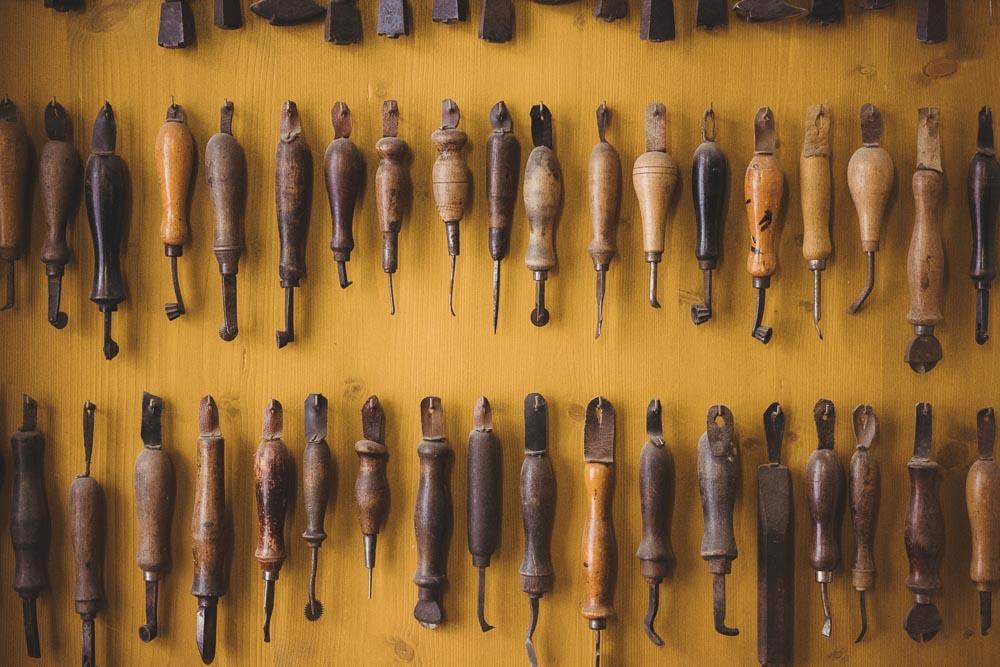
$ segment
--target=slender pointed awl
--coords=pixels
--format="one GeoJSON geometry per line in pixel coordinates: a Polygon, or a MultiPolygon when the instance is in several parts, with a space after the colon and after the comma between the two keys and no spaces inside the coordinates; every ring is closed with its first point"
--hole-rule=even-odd
{"type": "Polygon", "coordinates": [[[359,470],[355,486],[355,496],[363,538],[364,554],[364,563],[368,576],[368,599],[372,598],[372,580],[376,554],[377,537],[387,517],[389,506],[389,488],[386,473],[386,461],[388,453],[385,443],[385,415],[377,396],[373,395],[366,400],[361,409],[363,438],[354,445],[359,458],[359,470]]]}
{"type": "Polygon", "coordinates": [[[487,142],[487,162],[486,185],[489,207],[489,251],[494,263],[493,270],[493,332],[496,333],[498,319],[500,292],[500,264],[509,251],[510,233],[516,199],[520,158],[520,145],[513,133],[511,114],[503,101],[499,101],[491,108],[490,117],[492,131],[487,142]]]}
{"type": "Polygon", "coordinates": [[[464,216],[470,183],[470,176],[462,152],[468,140],[466,133],[458,128],[461,117],[459,108],[453,100],[447,98],[442,102],[441,125],[432,135],[431,140],[438,152],[432,170],[432,187],[434,199],[441,219],[445,224],[448,253],[450,257],[449,290],[448,296],[451,315],[455,317],[454,304],[454,286],[457,258],[460,253],[460,235],[459,224],[464,216]]]}
{"type": "Polygon", "coordinates": [[[707,427],[698,444],[698,473],[702,502],[704,529],[700,552],[702,558],[707,561],[709,571],[713,576],[713,624],[719,634],[734,636],[739,634],[739,629],[727,627],[725,623],[726,610],[725,577],[731,572],[732,562],[738,555],[733,528],[733,509],[735,501],[737,466],[732,412],[726,405],[715,405],[710,408],[706,418],[707,427]]]}
{"type": "Polygon", "coordinates": [[[596,288],[597,316],[595,338],[599,338],[602,332],[607,271],[617,253],[616,232],[619,221],[622,173],[619,154],[606,139],[606,131],[610,116],[610,111],[605,103],[601,103],[596,112],[596,117],[599,140],[591,153],[588,168],[588,186],[593,237],[587,249],[597,275],[596,288]]]}

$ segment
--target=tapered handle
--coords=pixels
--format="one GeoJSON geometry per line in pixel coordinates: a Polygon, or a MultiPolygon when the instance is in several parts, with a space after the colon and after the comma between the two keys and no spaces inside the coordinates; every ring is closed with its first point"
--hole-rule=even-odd
{"type": "Polygon", "coordinates": [[[809,549],[810,566],[816,571],[831,572],[839,566],[841,558],[839,540],[839,518],[843,495],[843,472],[836,454],[832,449],[817,449],[810,455],[805,472],[805,484],[811,522],[809,549]]]}
{"type": "Polygon", "coordinates": [[[757,582],[758,631],[757,647],[758,660],[761,665],[782,665],[791,663],[794,631],[794,517],[791,473],[784,465],[763,465],[758,467],[757,478],[758,509],[757,514],[757,582]]]}
{"type": "Polygon", "coordinates": [[[532,271],[550,271],[556,267],[557,261],[554,245],[554,235],[556,223],[562,207],[563,197],[563,178],[560,164],[553,150],[546,146],[536,146],[529,155],[525,168],[523,194],[525,209],[529,224],[529,236],[525,260],[528,269],[532,271]]]}
{"type": "Polygon", "coordinates": [[[192,548],[194,563],[194,570],[191,594],[201,597],[220,597],[226,593],[224,543],[226,531],[225,506],[225,443],[222,435],[204,434],[197,441],[196,450],[195,502],[191,523],[192,548]]]}
{"type": "Polygon", "coordinates": [[[238,264],[244,245],[244,216],[247,194],[247,163],[243,148],[231,133],[220,132],[213,135],[207,143],[205,151],[205,172],[215,219],[213,249],[223,275],[235,275],[238,270],[238,264]]]}
{"type": "Polygon", "coordinates": [[[704,529],[700,552],[702,558],[731,560],[736,558],[738,553],[733,528],[733,513],[736,494],[737,468],[735,454],[731,452],[726,455],[713,456],[707,436],[703,435],[698,446],[698,474],[704,522],[704,529]]]}
{"type": "Polygon", "coordinates": [[[50,140],[43,146],[39,160],[39,183],[45,223],[45,234],[42,245],[41,258],[46,265],[46,273],[51,276],[63,275],[63,268],[70,258],[70,250],[66,241],[66,228],[69,220],[75,216],[79,193],[82,167],[79,155],[73,145],[66,141],[50,140]]]}
{"type": "Polygon", "coordinates": [[[137,566],[144,572],[159,575],[166,571],[170,564],[170,531],[175,489],[174,468],[168,455],[164,450],[143,448],[136,460],[134,474],[135,507],[138,530],[137,566]]]}
{"type": "Polygon", "coordinates": [[[384,444],[370,440],[359,440],[354,447],[359,457],[359,469],[355,487],[355,498],[362,535],[374,535],[379,533],[388,515],[390,500],[390,493],[386,470],[386,464],[388,456],[387,448],[384,444]]]}
{"type": "Polygon", "coordinates": [[[852,156],[848,165],[848,186],[857,212],[861,243],[863,252],[874,252],[879,250],[881,230],[885,213],[895,180],[895,169],[891,156],[884,148],[877,146],[865,146],[858,149],[852,156]]]}
{"type": "Polygon", "coordinates": [[[518,186],[518,176],[520,161],[520,144],[511,132],[493,132],[486,143],[487,161],[486,185],[488,201],[490,239],[489,246],[491,257],[495,260],[503,259],[507,254],[509,243],[509,232],[512,222],[518,186]]]}
{"type": "Polygon", "coordinates": [[[944,320],[941,310],[944,285],[944,251],[941,233],[940,205],[944,194],[944,177],[940,172],[930,169],[918,169],[914,174],[912,183],[915,202],[915,219],[907,259],[907,271],[911,305],[906,320],[913,325],[934,326],[944,320]]]}
{"type": "Polygon", "coordinates": [[[161,241],[169,246],[183,246],[189,239],[189,204],[196,154],[194,138],[183,117],[183,111],[179,119],[170,119],[170,112],[180,108],[172,105],[168,114],[168,120],[160,128],[156,136],[155,149],[155,161],[162,203],[162,212],[160,228],[161,241]]]}
{"type": "Polygon", "coordinates": [[[288,490],[288,481],[292,473],[292,462],[284,442],[279,439],[261,441],[255,456],[255,488],[258,522],[258,538],[255,556],[262,570],[274,572],[280,570],[286,556],[284,537],[284,527],[289,499],[288,490]]]}
{"type": "Polygon", "coordinates": [[[407,198],[410,189],[408,176],[404,163],[409,151],[407,143],[398,137],[381,137],[376,144],[375,149],[380,161],[375,174],[375,192],[380,228],[383,234],[399,232],[401,226],[407,198]]]}
{"type": "Polygon", "coordinates": [[[781,206],[784,190],[784,176],[777,158],[770,154],[758,154],[753,157],[746,171],[744,184],[747,218],[751,247],[747,261],[747,270],[753,278],[767,278],[774,274],[778,267],[780,239],[782,229],[781,206]]]}
{"type": "Polygon", "coordinates": [[[93,618],[102,607],[104,596],[103,570],[105,519],[105,501],[103,491],[98,483],[92,477],[78,477],[71,484],[69,502],[70,524],[75,562],[75,584],[73,596],[77,613],[86,618],[93,618]]]}
{"type": "Polygon", "coordinates": [[[608,142],[600,141],[593,149],[590,158],[588,170],[588,187],[593,237],[588,247],[588,253],[596,267],[607,267],[617,253],[616,236],[621,198],[622,178],[621,162],[617,152],[608,142]]]}
{"type": "Polygon", "coordinates": [[[435,590],[446,581],[447,549],[446,536],[450,530],[452,518],[452,508],[447,468],[452,452],[450,445],[445,440],[421,440],[417,449],[420,460],[420,477],[415,506],[414,523],[417,546],[417,569],[412,581],[419,587],[435,590]]]}
{"type": "Polygon", "coordinates": [[[48,553],[51,525],[44,485],[44,437],[36,430],[27,431],[17,430],[11,437],[12,459],[14,471],[10,524],[10,535],[13,546],[15,559],[14,590],[22,597],[37,597],[47,584],[46,564],[48,553]]]}
{"type": "Polygon", "coordinates": [[[853,454],[850,465],[850,505],[855,541],[855,546],[852,567],[852,585],[857,590],[868,590],[873,587],[876,568],[873,551],[876,524],[880,498],[880,474],[877,462],[867,449],[859,449],[853,454]]]}
{"type": "Polygon", "coordinates": [[[647,579],[659,581],[668,575],[675,559],[671,541],[671,529],[673,502],[674,465],[672,456],[665,445],[648,441],[641,450],[639,462],[639,486],[642,523],[642,536],[636,555],[640,562],[640,574],[647,579]]]}
{"type": "Polygon", "coordinates": [[[970,276],[978,286],[988,286],[997,276],[996,252],[996,235],[997,213],[1000,208],[1000,165],[995,156],[977,152],[971,160],[968,176],[968,201],[971,219],[972,247],[970,266],[970,276]]]}
{"type": "Polygon", "coordinates": [[[313,172],[312,156],[302,132],[297,108],[293,102],[286,102],[281,115],[280,136],[276,152],[275,165],[276,204],[280,245],[279,275],[282,287],[297,287],[305,272],[305,248],[311,211],[313,172]]]}
{"type": "Polygon", "coordinates": [[[931,595],[941,587],[940,568],[945,538],[944,521],[936,487],[938,464],[932,461],[911,461],[908,465],[911,489],[904,525],[904,540],[909,563],[909,575],[906,581],[907,588],[915,594],[931,595]]]}
{"type": "Polygon", "coordinates": [[[24,127],[17,119],[13,104],[6,98],[0,103],[3,116],[0,120],[0,259],[9,260],[17,259],[22,253],[27,221],[25,216],[26,192],[28,181],[29,153],[29,142],[24,127]]]}
{"type": "Polygon", "coordinates": [[[330,495],[332,474],[332,458],[328,443],[324,439],[307,443],[303,455],[303,491],[306,520],[306,528],[302,536],[309,544],[318,547],[328,537],[323,526],[330,495]]]}
{"type": "Polygon", "coordinates": [[[500,537],[500,514],[502,493],[501,478],[501,460],[500,441],[492,431],[473,430],[469,435],[467,473],[468,545],[474,567],[488,567],[492,555],[498,546],[500,537]]]}
{"type": "Polygon", "coordinates": [[[347,137],[338,137],[329,144],[324,157],[324,166],[326,185],[332,220],[332,235],[330,246],[336,261],[349,260],[351,252],[354,248],[353,221],[356,204],[364,174],[364,163],[361,153],[354,143],[347,137]]]}
{"type": "Polygon", "coordinates": [[[526,454],[521,468],[520,479],[520,496],[522,520],[525,539],[525,549],[520,571],[523,592],[533,596],[540,596],[552,589],[554,570],[551,558],[550,547],[555,510],[555,478],[552,463],[546,453],[526,454]]]}
{"type": "Polygon", "coordinates": [[[705,141],[696,149],[692,162],[692,192],[696,222],[696,257],[702,269],[713,269],[717,267],[721,249],[721,224],[726,204],[726,191],[728,180],[728,164],[725,156],[715,141],[705,141]]]}
{"type": "Polygon", "coordinates": [[[125,300],[125,294],[121,269],[120,254],[125,216],[127,185],[125,164],[118,155],[104,154],[91,154],[85,168],[85,198],[94,253],[94,271],[90,299],[101,307],[114,306],[125,300]]]}
{"type": "Polygon", "coordinates": [[[614,615],[614,596],[617,573],[617,550],[613,520],[612,505],[615,478],[613,465],[599,463],[584,463],[584,482],[587,495],[587,514],[584,525],[582,551],[584,570],[584,599],[581,610],[584,617],[591,620],[606,619],[614,615]]]}
{"type": "Polygon", "coordinates": [[[1000,581],[1000,467],[994,459],[974,461],[969,471],[966,482],[966,500],[971,532],[971,552],[970,577],[980,591],[992,591],[1000,581]]]}
{"type": "Polygon", "coordinates": [[[632,174],[634,187],[638,201],[643,225],[643,253],[660,255],[664,252],[666,223],[669,204],[678,183],[679,171],[676,163],[668,152],[657,151],[647,151],[639,156],[634,164],[632,174]]]}
{"type": "Polygon", "coordinates": [[[434,199],[441,219],[447,223],[460,221],[463,217],[470,185],[470,175],[462,154],[462,150],[467,142],[466,132],[453,128],[437,129],[431,137],[438,154],[432,169],[432,187],[434,199]]]}

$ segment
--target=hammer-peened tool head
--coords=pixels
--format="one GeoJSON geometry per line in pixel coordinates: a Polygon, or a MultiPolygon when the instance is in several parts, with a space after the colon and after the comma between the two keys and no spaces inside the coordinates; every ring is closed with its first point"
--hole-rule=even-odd
{"type": "Polygon", "coordinates": [[[158,45],[165,48],[185,48],[194,43],[194,24],[191,10],[186,0],[166,0],[161,4],[158,35],[158,45]]]}

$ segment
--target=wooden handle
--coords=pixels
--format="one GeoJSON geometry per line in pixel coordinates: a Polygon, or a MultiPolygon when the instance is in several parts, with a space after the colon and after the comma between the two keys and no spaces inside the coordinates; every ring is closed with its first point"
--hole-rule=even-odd
{"type": "Polygon", "coordinates": [[[356,442],[355,449],[359,457],[359,470],[355,487],[355,496],[362,533],[366,535],[378,534],[388,515],[390,496],[389,486],[386,474],[387,448],[384,444],[364,439],[356,442]]]}
{"type": "Polygon", "coordinates": [[[189,239],[189,214],[190,192],[193,179],[196,151],[193,135],[187,125],[184,113],[180,105],[173,104],[168,108],[167,120],[158,131],[155,144],[155,158],[163,208],[160,229],[161,239],[166,246],[183,246],[189,239]]]}
{"type": "Polygon", "coordinates": [[[803,244],[803,257],[809,262],[825,262],[832,252],[832,244],[830,236],[830,220],[832,189],[832,180],[830,162],[829,129],[830,123],[829,113],[826,105],[818,105],[807,109],[806,120],[805,140],[800,160],[800,191],[804,231],[803,244]]]}
{"type": "Polygon", "coordinates": [[[452,510],[447,468],[453,450],[446,440],[432,440],[422,439],[416,448],[420,461],[420,477],[415,506],[414,523],[417,546],[417,568],[413,580],[418,587],[436,591],[446,580],[447,552],[447,533],[451,530],[452,510]]]}
{"type": "Polygon", "coordinates": [[[349,138],[351,131],[350,112],[344,102],[337,102],[332,110],[336,138],[328,145],[324,158],[325,179],[332,220],[332,237],[330,245],[335,261],[348,261],[354,247],[353,228],[353,220],[356,203],[364,176],[364,162],[360,151],[349,138]]]}
{"type": "Polygon", "coordinates": [[[375,192],[380,228],[383,234],[396,233],[400,230],[409,190],[409,179],[404,163],[409,151],[408,143],[397,137],[383,137],[376,142],[375,150],[380,160],[375,174],[375,192]]]}
{"type": "Polygon", "coordinates": [[[634,163],[632,175],[634,187],[638,201],[643,225],[643,247],[647,257],[654,254],[658,259],[664,251],[666,225],[668,208],[679,178],[679,171],[675,162],[667,150],[666,141],[669,131],[666,120],[666,109],[661,103],[652,103],[647,107],[646,118],[647,151],[639,156],[634,163]]]}
{"type": "Polygon", "coordinates": [[[550,271],[556,267],[557,261],[554,245],[554,235],[557,219],[562,208],[563,196],[563,180],[560,164],[553,150],[546,146],[536,146],[531,152],[525,165],[523,195],[525,209],[529,224],[529,236],[525,259],[528,269],[532,271],[550,271]]]}
{"type": "Polygon", "coordinates": [[[721,250],[721,222],[726,206],[726,192],[728,184],[728,163],[726,157],[715,140],[715,111],[707,110],[703,128],[704,140],[695,151],[692,161],[692,190],[697,228],[696,237],[696,255],[700,268],[707,270],[716,268],[721,250]]]}
{"type": "Polygon", "coordinates": [[[277,145],[275,178],[276,186],[276,202],[280,248],[279,275],[282,287],[297,287],[305,272],[305,251],[312,200],[312,156],[303,134],[297,108],[294,102],[288,100],[283,107],[280,120],[280,138],[277,145]]]}
{"type": "Polygon", "coordinates": [[[286,556],[284,538],[284,527],[289,498],[288,485],[293,469],[293,463],[281,436],[283,424],[282,406],[278,401],[271,400],[265,410],[263,436],[255,455],[255,490],[259,531],[255,557],[264,572],[279,572],[286,556]]]}
{"type": "Polygon", "coordinates": [[[758,498],[757,529],[758,540],[757,579],[758,636],[757,647],[759,663],[763,665],[791,664],[794,626],[794,535],[791,471],[784,465],[760,465],[757,474],[757,494],[758,498]]]}
{"type": "Polygon", "coordinates": [[[970,276],[978,288],[988,287],[997,276],[996,251],[996,225],[998,209],[1000,209],[1000,164],[995,155],[992,118],[992,111],[985,106],[979,113],[979,123],[978,150],[971,160],[967,180],[968,197],[972,231],[972,250],[970,266],[970,276]]]}
{"type": "Polygon", "coordinates": [[[979,590],[991,591],[1000,580],[1000,467],[994,459],[975,461],[970,468],[966,482],[966,500],[970,524],[972,549],[970,571],[970,579],[976,583],[979,590]]]}
{"type": "MultiPolygon", "coordinates": [[[[487,157],[486,186],[489,208],[489,226],[490,230],[489,245],[491,257],[498,262],[506,257],[509,247],[509,237],[518,186],[518,175],[520,163],[520,144],[512,132],[512,125],[509,112],[505,104],[501,101],[491,109],[491,120],[493,131],[487,140],[486,149],[487,157]]],[[[493,8],[506,10],[509,17],[511,10],[511,3],[507,2],[493,8]]],[[[484,21],[490,11],[484,11],[484,21]]]]}
{"type": "Polygon", "coordinates": [[[805,473],[805,483],[811,521],[811,528],[809,548],[809,558],[811,567],[818,572],[831,572],[839,566],[841,560],[839,541],[839,519],[842,496],[843,473],[835,452],[831,449],[817,449],[812,452],[807,463],[805,473]]]}
{"type": "Polygon", "coordinates": [[[49,139],[43,147],[39,159],[39,181],[42,205],[46,227],[46,234],[42,242],[41,259],[46,265],[46,273],[50,276],[60,276],[70,257],[70,250],[66,242],[66,227],[70,219],[75,216],[78,200],[82,167],[80,157],[72,143],[68,141],[70,131],[68,114],[61,105],[54,101],[45,108],[46,129],[49,139]]]}
{"type": "Polygon", "coordinates": [[[850,465],[850,504],[855,540],[855,547],[852,568],[852,585],[857,591],[869,590],[873,587],[876,568],[874,560],[873,548],[880,496],[880,474],[877,462],[868,450],[860,448],[853,454],[850,465]]]}
{"type": "Polygon", "coordinates": [[[879,248],[882,223],[895,180],[895,171],[892,159],[888,151],[879,146],[863,146],[853,154],[848,165],[848,184],[857,213],[863,252],[876,252],[879,248]]]}
{"type": "Polygon", "coordinates": [[[454,127],[443,127],[432,134],[431,139],[437,151],[437,156],[432,169],[432,186],[434,199],[442,220],[447,223],[459,222],[463,217],[470,184],[470,175],[461,152],[467,142],[467,133],[454,127]]]}
{"type": "Polygon", "coordinates": [[[614,595],[617,572],[617,549],[613,522],[612,505],[615,478],[613,465],[598,463],[584,463],[584,482],[587,495],[587,515],[584,526],[582,550],[585,595],[581,610],[583,616],[593,621],[599,621],[614,616],[614,595]]]}
{"type": "Polygon", "coordinates": [[[520,493],[521,511],[525,541],[525,549],[520,571],[523,592],[531,596],[540,596],[552,589],[554,570],[550,553],[550,546],[555,510],[555,478],[552,463],[546,452],[526,452],[520,474],[520,493]]]}
{"type": "Polygon", "coordinates": [[[468,545],[474,567],[487,567],[500,541],[500,515],[502,494],[500,441],[492,430],[492,415],[489,402],[481,396],[474,412],[474,428],[469,434],[467,472],[468,545]]]}
{"type": "Polygon", "coordinates": [[[944,522],[936,487],[938,466],[936,462],[911,460],[908,466],[911,483],[911,490],[904,525],[904,540],[909,563],[909,575],[906,581],[907,588],[915,594],[931,595],[941,587],[940,568],[944,545],[944,522]]]}
{"type": "Polygon", "coordinates": [[[95,123],[91,154],[86,164],[84,173],[85,199],[94,251],[94,273],[90,299],[103,308],[111,308],[124,301],[125,295],[120,265],[120,253],[125,215],[128,184],[125,164],[119,156],[114,154],[116,128],[112,107],[107,103],[101,108],[95,123]]]}
{"type": "Polygon", "coordinates": [[[698,445],[698,473],[704,523],[704,529],[700,552],[702,558],[707,560],[722,559],[727,562],[736,558],[738,554],[733,528],[733,514],[736,492],[737,463],[734,449],[719,456],[713,455],[707,434],[703,434],[698,445]]]}
{"type": "Polygon", "coordinates": [[[73,596],[76,612],[85,618],[94,618],[102,605],[104,597],[103,568],[104,549],[105,507],[104,493],[99,484],[92,477],[76,477],[71,485],[69,501],[70,524],[75,560],[75,584],[73,596]]]}
{"type": "Polygon", "coordinates": [[[25,422],[11,437],[12,458],[14,474],[11,505],[10,534],[15,556],[14,590],[23,598],[38,596],[47,585],[46,564],[51,526],[44,485],[44,438],[35,426],[36,404],[30,398],[25,397],[25,422]]]}
{"type": "Polygon", "coordinates": [[[913,188],[915,203],[915,219],[907,259],[907,273],[911,304],[906,320],[913,325],[933,326],[943,321],[941,308],[944,285],[944,256],[939,209],[944,193],[944,177],[940,172],[930,169],[918,169],[913,175],[913,188]]]}
{"type": "Polygon", "coordinates": [[[216,404],[211,396],[205,396],[200,403],[200,433],[196,447],[195,503],[191,523],[192,546],[194,569],[191,594],[200,597],[222,597],[226,591],[224,542],[226,531],[225,484],[225,443],[220,431],[216,404]]]}
{"type": "Polygon", "coordinates": [[[588,169],[588,188],[593,236],[587,251],[596,267],[607,267],[617,253],[616,237],[621,197],[622,179],[620,158],[615,148],[603,138],[608,115],[606,107],[602,104],[598,111],[598,127],[600,139],[591,152],[588,169]]]}
{"type": "Polygon", "coordinates": [[[675,559],[671,541],[671,528],[673,505],[674,462],[670,452],[662,442],[647,441],[641,450],[639,462],[639,485],[642,521],[642,537],[636,555],[640,562],[640,574],[647,579],[658,582],[668,575],[675,559]]]}
{"type": "Polygon", "coordinates": [[[778,267],[778,254],[782,224],[780,208],[784,192],[784,176],[777,158],[771,154],[756,154],[752,159],[746,171],[744,184],[747,218],[750,236],[751,246],[747,261],[747,270],[753,278],[766,278],[774,274],[778,267]]]}
{"type": "Polygon", "coordinates": [[[238,264],[244,245],[244,232],[243,227],[247,193],[247,166],[244,150],[231,132],[233,104],[228,101],[221,110],[221,130],[210,138],[205,148],[205,172],[215,219],[213,249],[223,275],[237,275],[238,264]]]}
{"type": "Polygon", "coordinates": [[[136,559],[137,564],[144,573],[160,575],[168,569],[170,562],[170,526],[172,517],[174,489],[174,471],[170,458],[166,452],[160,449],[143,449],[136,460],[134,471],[135,508],[138,527],[138,545],[136,559]]]}
{"type": "Polygon", "coordinates": [[[16,107],[12,101],[5,97],[0,103],[0,259],[12,260],[20,258],[23,248],[26,220],[25,216],[26,190],[28,179],[29,141],[23,125],[18,121],[16,107]]]}
{"type": "Polygon", "coordinates": [[[325,439],[307,442],[303,455],[303,492],[306,517],[306,528],[302,536],[310,545],[318,547],[328,537],[323,526],[330,495],[332,476],[332,459],[329,446],[325,439]]]}

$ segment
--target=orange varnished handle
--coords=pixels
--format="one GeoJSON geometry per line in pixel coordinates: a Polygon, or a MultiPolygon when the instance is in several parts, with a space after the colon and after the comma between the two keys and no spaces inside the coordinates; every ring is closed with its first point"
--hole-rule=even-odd
{"type": "Polygon", "coordinates": [[[971,532],[971,552],[970,577],[980,591],[992,591],[1000,581],[1000,467],[994,459],[975,461],[968,472],[966,484],[966,499],[971,532]]]}
{"type": "Polygon", "coordinates": [[[617,553],[612,513],[612,502],[614,486],[614,470],[611,465],[596,463],[586,463],[584,467],[584,479],[587,496],[587,516],[584,528],[582,548],[585,596],[581,610],[584,617],[591,620],[606,619],[614,615],[613,601],[617,566],[617,553]]]}
{"type": "Polygon", "coordinates": [[[781,224],[780,210],[784,191],[784,176],[777,158],[769,154],[757,154],[751,161],[745,174],[745,194],[747,217],[751,246],[747,261],[747,269],[751,276],[757,278],[770,277],[778,268],[778,246],[780,242],[781,224]]]}
{"type": "Polygon", "coordinates": [[[161,238],[165,245],[174,246],[182,246],[187,242],[189,235],[189,213],[190,193],[196,154],[194,139],[186,123],[182,121],[169,120],[161,126],[156,138],[156,163],[163,206],[160,230],[161,238]]]}

